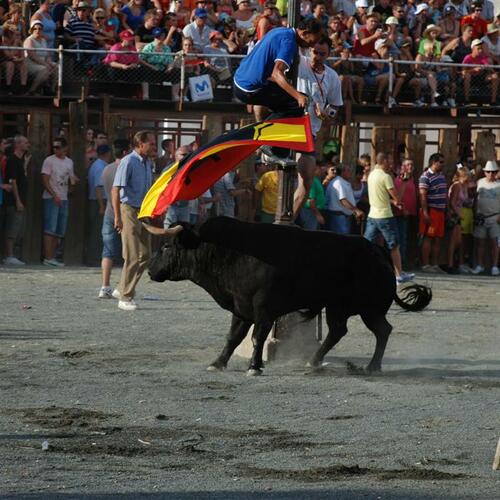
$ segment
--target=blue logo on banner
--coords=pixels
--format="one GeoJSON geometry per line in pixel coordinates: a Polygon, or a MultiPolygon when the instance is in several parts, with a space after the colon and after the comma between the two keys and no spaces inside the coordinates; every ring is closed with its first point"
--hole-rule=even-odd
{"type": "Polygon", "coordinates": [[[200,83],[196,83],[195,86],[196,91],[201,93],[202,92],[209,89],[209,84],[206,80],[200,83]]]}

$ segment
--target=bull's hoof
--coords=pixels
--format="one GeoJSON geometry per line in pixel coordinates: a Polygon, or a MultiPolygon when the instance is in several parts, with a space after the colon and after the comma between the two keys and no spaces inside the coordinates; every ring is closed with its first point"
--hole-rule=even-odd
{"type": "Polygon", "coordinates": [[[225,368],[224,366],[215,364],[212,364],[208,366],[206,370],[210,372],[223,372],[225,368]]]}
{"type": "Polygon", "coordinates": [[[317,369],[321,367],[321,363],[320,362],[316,362],[308,361],[305,365],[306,368],[317,369]]]}
{"type": "Polygon", "coordinates": [[[249,377],[254,376],[258,376],[262,375],[262,370],[260,369],[251,368],[247,370],[246,375],[249,377]]]}
{"type": "Polygon", "coordinates": [[[381,371],[381,366],[374,366],[368,365],[365,370],[367,374],[373,375],[380,374],[382,370],[381,371]]]}

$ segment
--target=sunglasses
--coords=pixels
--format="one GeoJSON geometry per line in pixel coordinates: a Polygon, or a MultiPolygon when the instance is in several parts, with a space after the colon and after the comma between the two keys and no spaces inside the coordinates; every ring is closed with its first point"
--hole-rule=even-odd
{"type": "Polygon", "coordinates": [[[486,175],[487,174],[495,174],[498,172],[496,171],[484,171],[486,175]]]}

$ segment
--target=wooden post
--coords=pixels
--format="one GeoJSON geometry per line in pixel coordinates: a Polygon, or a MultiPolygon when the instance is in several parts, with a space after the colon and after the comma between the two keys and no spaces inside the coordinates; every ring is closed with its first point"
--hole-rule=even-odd
{"type": "MultiPolygon", "coordinates": [[[[240,163],[238,168],[241,187],[247,187],[252,188],[252,183],[255,173],[255,161],[256,155],[252,154],[246,159],[240,163]]],[[[238,200],[238,219],[247,222],[253,222],[254,209],[253,204],[253,199],[250,197],[240,197],[238,200]]],[[[240,128],[255,122],[253,118],[244,118],[240,120],[240,128]]]]}
{"type": "Polygon", "coordinates": [[[438,150],[444,157],[444,165],[443,173],[447,179],[449,184],[456,170],[456,165],[459,159],[458,136],[458,130],[455,128],[446,128],[444,129],[440,129],[439,134],[438,150]]]}
{"type": "Polygon", "coordinates": [[[110,99],[108,95],[103,98],[102,126],[104,131],[108,137],[108,144],[112,145],[115,140],[118,139],[123,138],[123,132],[120,126],[121,116],[118,114],[112,113],[110,109],[110,99]]]}
{"type": "Polygon", "coordinates": [[[406,134],[404,139],[405,143],[405,153],[407,158],[413,160],[414,164],[414,177],[418,182],[418,179],[422,173],[424,168],[424,162],[426,142],[426,136],[423,134],[406,134]]]}
{"type": "Polygon", "coordinates": [[[341,162],[350,165],[353,169],[353,175],[355,175],[355,168],[359,154],[359,127],[356,125],[346,125],[342,127],[341,136],[341,143],[340,158],[341,162]]]}
{"type": "Polygon", "coordinates": [[[42,196],[41,169],[44,159],[49,155],[51,140],[50,134],[51,126],[51,118],[50,113],[42,112],[30,113],[28,132],[28,139],[30,143],[30,153],[32,157],[28,165],[27,176],[28,174],[28,184],[25,233],[23,237],[23,257],[26,262],[39,264],[41,256],[42,222],[42,214],[43,210],[42,201],[42,196]]]}
{"type": "Polygon", "coordinates": [[[378,153],[386,153],[392,157],[394,156],[394,129],[391,127],[387,127],[375,126],[372,130],[372,138],[371,149],[372,163],[375,164],[376,162],[376,157],[378,153]]]}
{"type": "Polygon", "coordinates": [[[85,133],[87,129],[87,106],[85,102],[71,102],[69,105],[69,156],[73,161],[75,174],[81,181],[74,187],[69,199],[69,211],[68,226],[65,239],[64,250],[64,260],[65,264],[74,265],[79,265],[83,264],[85,243],[85,228],[87,205],[87,169],[85,152],[85,133]]]}
{"type": "Polygon", "coordinates": [[[209,114],[211,115],[203,115],[202,122],[202,127],[204,139],[208,142],[223,134],[222,119],[222,115],[209,114]]]}
{"type": "Polygon", "coordinates": [[[483,168],[485,164],[488,160],[496,160],[495,139],[495,135],[490,131],[481,131],[475,133],[473,138],[474,144],[474,157],[476,162],[481,164],[483,168]]]}

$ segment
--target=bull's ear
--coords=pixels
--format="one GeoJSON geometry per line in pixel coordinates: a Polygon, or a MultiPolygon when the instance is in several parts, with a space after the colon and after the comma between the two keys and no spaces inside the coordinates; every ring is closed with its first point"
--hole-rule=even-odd
{"type": "Polygon", "coordinates": [[[183,224],[184,230],[179,233],[177,237],[177,240],[182,247],[186,249],[194,249],[198,248],[201,242],[200,238],[194,231],[194,230],[187,225],[183,224]]]}

